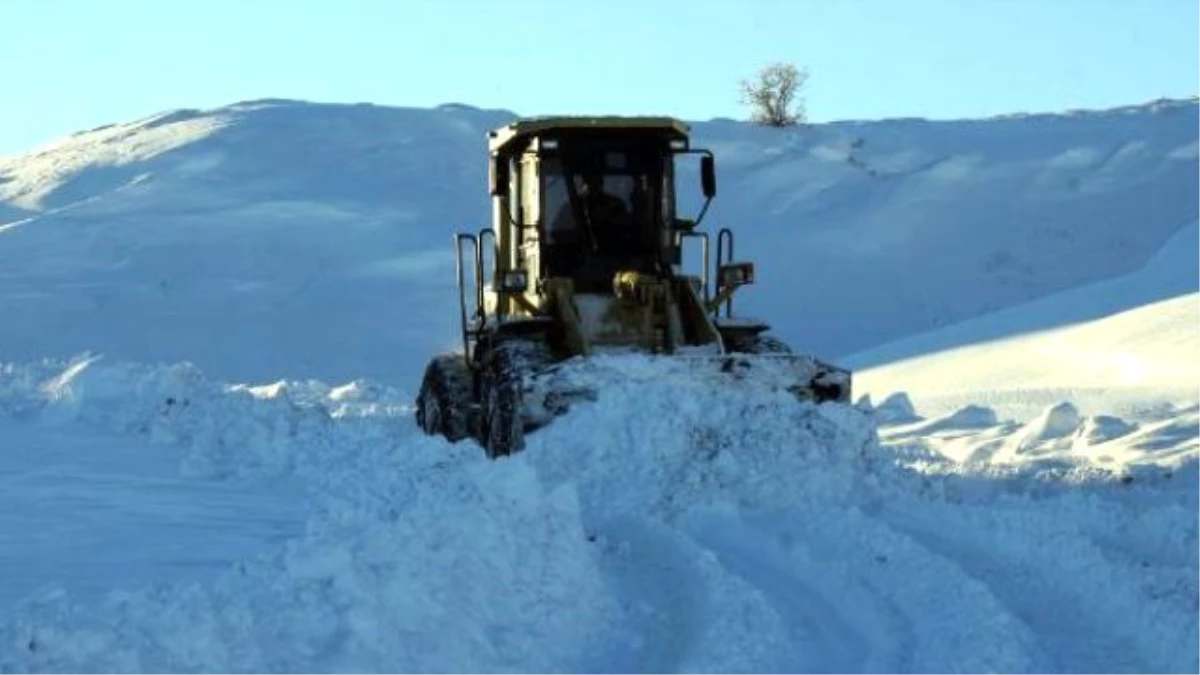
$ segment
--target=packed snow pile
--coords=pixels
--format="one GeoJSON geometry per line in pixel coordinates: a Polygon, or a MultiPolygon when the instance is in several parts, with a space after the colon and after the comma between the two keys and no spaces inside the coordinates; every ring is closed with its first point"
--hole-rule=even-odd
{"type": "MultiPolygon", "coordinates": [[[[91,357],[0,368],[0,424],[47,435],[90,429],[177,459],[180,472],[218,483],[279,478],[300,484],[312,506],[302,532],[234,558],[221,573],[182,581],[163,571],[90,600],[67,588],[37,588],[0,619],[0,671],[511,671],[704,672],[1193,671],[1197,668],[1196,447],[1169,449],[1170,461],[1133,476],[1114,468],[1030,458],[1019,472],[975,470],[918,447],[882,447],[874,407],[803,404],[777,392],[721,390],[666,376],[653,358],[630,356],[572,373],[581,382],[593,377],[599,393],[530,438],[526,452],[492,463],[470,442],[453,445],[420,434],[398,392],[364,380],[334,388],[311,380],[252,387],[212,382],[193,366],[151,367],[91,357]]],[[[986,416],[970,413],[940,426],[940,432],[987,433],[986,416]]],[[[1059,410],[1037,427],[1048,443],[1065,438],[1068,411],[1059,410]]],[[[888,405],[891,425],[920,415],[898,396],[888,405]]]]}
{"type": "Polygon", "coordinates": [[[970,405],[940,417],[896,421],[885,414],[877,416],[881,427],[880,436],[886,446],[917,446],[957,462],[980,468],[1023,465],[1042,460],[1055,460],[1065,466],[1082,466],[1107,469],[1118,475],[1127,475],[1155,467],[1170,469],[1189,461],[1200,451],[1200,406],[1191,403],[1145,411],[1144,420],[1128,420],[1110,415],[1083,416],[1068,400],[1044,408],[1039,415],[1024,423],[1012,420],[1000,421],[995,411],[986,407],[970,405]]]}

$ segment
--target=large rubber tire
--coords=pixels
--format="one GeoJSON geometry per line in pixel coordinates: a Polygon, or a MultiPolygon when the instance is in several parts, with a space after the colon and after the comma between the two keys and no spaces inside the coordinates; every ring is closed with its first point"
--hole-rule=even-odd
{"type": "Polygon", "coordinates": [[[510,338],[494,344],[486,356],[484,362],[484,376],[481,394],[483,419],[480,442],[489,458],[493,459],[506,456],[525,448],[525,432],[523,416],[523,377],[530,364],[530,356],[537,346],[520,339],[510,338]]]}
{"type": "Polygon", "coordinates": [[[418,426],[428,435],[443,435],[453,443],[469,436],[468,412],[471,406],[470,393],[470,374],[464,359],[457,355],[444,355],[433,358],[427,367],[416,402],[415,416],[418,426]]]}
{"type": "Polygon", "coordinates": [[[484,427],[486,436],[483,444],[488,457],[493,459],[510,455],[524,449],[524,431],[520,412],[522,403],[519,388],[510,384],[499,384],[488,389],[485,401],[485,420],[484,427]]]}

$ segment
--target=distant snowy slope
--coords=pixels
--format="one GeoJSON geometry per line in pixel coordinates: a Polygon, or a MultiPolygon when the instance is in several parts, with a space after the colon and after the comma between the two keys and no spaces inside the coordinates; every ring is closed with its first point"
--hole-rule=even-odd
{"type": "MultiPolygon", "coordinates": [[[[881,365],[911,357],[1022,334],[1104,318],[1122,311],[1194,293],[1200,289],[1200,223],[1193,223],[1178,232],[1140,269],[1128,274],[1074,288],[971,319],[937,330],[918,334],[847,357],[844,363],[858,369],[881,365]]],[[[1200,325],[1191,325],[1192,332],[1200,334],[1200,325]]],[[[1181,329],[1189,328],[1186,321],[1179,324],[1181,329]]]]}
{"type": "Polygon", "coordinates": [[[1200,402],[1200,222],[1178,231],[1139,271],[1065,291],[847,357],[846,364],[856,370],[855,391],[879,400],[895,392],[906,392],[923,412],[945,415],[963,405],[985,403],[1024,422],[1051,405],[1070,398],[1086,413],[1134,413],[1159,405],[1200,402]]]}
{"type": "Polygon", "coordinates": [[[778,320],[787,338],[827,355],[845,355],[1085,283],[1136,270],[1180,228],[1198,219],[1197,105],[1169,103],[1104,111],[947,122],[896,120],[833,123],[798,132],[751,128],[735,123],[698,124],[695,131],[717,153],[721,182],[709,228],[727,224],[738,231],[737,253],[760,262],[759,284],[739,304],[746,311],[778,320]]]}
{"type": "MultiPolygon", "coordinates": [[[[414,387],[428,353],[455,345],[457,325],[450,233],[486,226],[489,216],[485,185],[486,130],[514,119],[512,113],[457,106],[417,109],[257,100],[208,111],[180,111],[85,132],[0,164],[0,356],[17,361],[96,350],[119,358],[153,362],[194,361],[216,376],[249,381],[308,376],[337,381],[370,376],[403,387],[414,387]]],[[[1159,103],[1109,111],[957,122],[909,120],[834,123],[789,132],[719,121],[694,124],[695,140],[718,154],[719,194],[705,226],[735,228],[738,255],[759,262],[759,283],[734,302],[736,309],[766,318],[795,345],[832,358],[1138,268],[1185,224],[1197,221],[1197,104],[1191,101],[1159,103]]]]}
{"type": "Polygon", "coordinates": [[[229,377],[256,380],[312,375],[345,380],[369,373],[407,383],[418,367],[396,370],[452,342],[455,316],[450,231],[479,228],[487,205],[483,146],[486,130],[507,120],[507,115],[456,109],[420,110],[382,109],[369,106],[322,106],[270,101],[241,104],[204,113],[185,111],[81,134],[0,166],[0,195],[26,211],[25,220],[0,227],[0,309],[5,317],[0,353],[22,359],[92,350],[157,362],[195,361],[229,377]]]}

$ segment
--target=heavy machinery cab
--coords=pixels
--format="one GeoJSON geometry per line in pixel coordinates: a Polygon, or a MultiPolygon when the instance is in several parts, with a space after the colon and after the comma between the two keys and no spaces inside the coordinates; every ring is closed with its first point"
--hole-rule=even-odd
{"type": "MultiPolygon", "coordinates": [[[[607,299],[619,294],[616,277],[624,275],[631,296],[646,291],[651,280],[663,283],[662,293],[679,295],[674,283],[685,279],[697,296],[695,303],[684,302],[686,313],[706,315],[718,313],[705,305],[711,295],[708,286],[708,234],[694,230],[715,194],[715,169],[710,151],[690,147],[687,126],[676,119],[656,117],[572,117],[522,120],[489,133],[489,189],[493,205],[493,226],[475,235],[459,234],[460,278],[474,262],[477,286],[473,302],[470,293],[463,292],[464,349],[468,349],[488,324],[516,324],[561,319],[562,303],[570,302],[577,313],[582,302],[612,317],[607,299]],[[677,212],[676,159],[681,155],[699,155],[703,207],[694,219],[682,219],[677,212]],[[702,239],[703,271],[695,279],[684,276],[681,270],[683,243],[688,236],[702,239]]],[[[690,315],[683,322],[671,345],[643,334],[634,339],[629,336],[638,330],[624,330],[624,341],[668,352],[681,343],[711,344],[720,350],[720,340],[710,320],[690,315]],[[696,321],[711,325],[697,330],[696,321]]],[[[610,335],[579,335],[573,351],[587,351],[589,344],[611,342],[610,335]]],[[[721,230],[717,258],[732,255],[732,232],[721,230]]],[[[750,282],[753,268],[742,266],[742,282],[750,282]]],[[[529,329],[528,325],[513,325],[510,330],[529,329]]]]}

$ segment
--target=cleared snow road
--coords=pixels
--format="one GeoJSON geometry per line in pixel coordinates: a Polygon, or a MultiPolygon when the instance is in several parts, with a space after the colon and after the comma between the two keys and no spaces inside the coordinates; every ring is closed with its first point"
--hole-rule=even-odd
{"type": "Polygon", "coordinates": [[[280,480],[216,481],[180,476],[178,453],[143,439],[80,425],[43,424],[0,419],[0,580],[0,617],[14,610],[14,604],[34,593],[63,589],[85,601],[98,601],[107,591],[161,582],[211,582],[235,562],[300,534],[308,511],[302,491],[280,480]]]}

